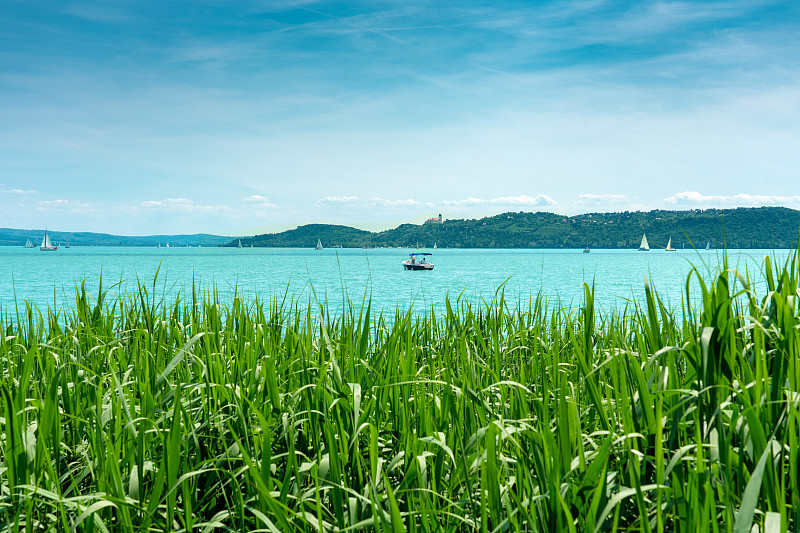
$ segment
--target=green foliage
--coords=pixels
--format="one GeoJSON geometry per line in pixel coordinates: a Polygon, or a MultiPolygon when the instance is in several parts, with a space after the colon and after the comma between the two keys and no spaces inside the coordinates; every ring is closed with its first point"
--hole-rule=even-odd
{"type": "Polygon", "coordinates": [[[351,304],[339,316],[298,301],[246,302],[237,297],[224,305],[213,292],[191,294],[191,301],[162,302],[146,284],[135,293],[114,300],[101,288],[94,298],[79,286],[73,311],[43,315],[30,306],[0,319],[0,529],[14,531],[683,531],[793,531],[800,527],[798,474],[800,427],[800,319],[797,302],[800,266],[795,255],[782,267],[765,260],[766,295],[757,295],[750,277],[725,265],[710,281],[694,274],[687,281],[687,301],[678,314],[666,308],[651,285],[629,310],[597,316],[593,288],[587,285],[580,309],[569,309],[542,300],[508,303],[500,290],[495,300],[481,305],[447,300],[444,315],[400,309],[387,314],[351,304]]]}
{"type": "MultiPolygon", "coordinates": [[[[312,248],[320,238],[325,246],[362,247],[413,246],[460,248],[582,248],[588,245],[592,248],[638,248],[643,234],[647,234],[651,248],[665,248],[670,237],[674,248],[705,248],[707,243],[715,247],[724,241],[728,248],[756,248],[767,249],[792,248],[796,244],[800,215],[799,211],[778,207],[708,210],[593,213],[569,217],[543,212],[506,213],[476,220],[446,220],[441,224],[404,224],[394,229],[376,233],[340,226],[317,224],[301,226],[294,230],[242,239],[244,245],[312,248]]],[[[237,239],[227,246],[238,245],[237,239]]]]}

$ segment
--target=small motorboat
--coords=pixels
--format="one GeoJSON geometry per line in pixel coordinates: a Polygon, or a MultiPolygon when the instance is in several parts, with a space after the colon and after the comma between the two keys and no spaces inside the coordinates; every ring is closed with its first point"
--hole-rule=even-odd
{"type": "Polygon", "coordinates": [[[427,256],[431,256],[431,253],[417,252],[410,254],[408,260],[402,262],[402,264],[406,270],[431,270],[434,268],[434,264],[427,261],[427,256]]]}

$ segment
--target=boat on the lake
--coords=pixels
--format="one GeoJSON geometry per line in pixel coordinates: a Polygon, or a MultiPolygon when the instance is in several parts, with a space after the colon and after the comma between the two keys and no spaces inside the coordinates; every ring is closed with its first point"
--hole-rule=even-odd
{"type": "Polygon", "coordinates": [[[590,253],[591,250],[590,249],[588,245],[589,244],[587,244],[583,251],[583,253],[590,253]]]}
{"type": "Polygon", "coordinates": [[[66,246],[65,244],[64,248],[69,249],[70,247],[69,237],[67,237],[66,246]]]}
{"type": "Polygon", "coordinates": [[[315,247],[315,250],[322,250],[323,248],[321,241],[321,239],[318,239],[318,242],[315,247]]]}
{"type": "Polygon", "coordinates": [[[665,251],[676,251],[676,249],[671,246],[671,236],[668,241],[668,243],[665,249],[665,251]]]}
{"type": "Polygon", "coordinates": [[[24,246],[24,248],[35,248],[34,244],[31,242],[30,238],[28,238],[26,243],[24,246]]]}
{"type": "Polygon", "coordinates": [[[643,234],[642,241],[641,239],[640,247],[637,249],[640,251],[649,251],[650,249],[648,242],[646,238],[646,234],[643,234]]]}
{"type": "Polygon", "coordinates": [[[705,249],[705,250],[709,250],[711,249],[710,242],[711,241],[707,241],[707,243],[705,249]]]}
{"type": "Polygon", "coordinates": [[[238,246],[236,247],[241,248],[242,248],[242,244],[240,238],[238,241],[238,246]]]}
{"type": "Polygon", "coordinates": [[[58,251],[58,246],[52,244],[46,229],[44,235],[42,242],[40,246],[40,251],[58,251]]]}
{"type": "Polygon", "coordinates": [[[402,264],[406,270],[431,270],[434,268],[434,264],[427,261],[427,257],[432,255],[431,253],[423,252],[410,253],[408,260],[402,262],[402,264]]]}

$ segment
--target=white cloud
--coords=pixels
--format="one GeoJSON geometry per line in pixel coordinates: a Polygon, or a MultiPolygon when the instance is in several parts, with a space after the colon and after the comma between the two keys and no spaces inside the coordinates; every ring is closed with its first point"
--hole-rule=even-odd
{"type": "Polygon", "coordinates": [[[37,194],[39,192],[36,190],[27,190],[15,188],[16,189],[6,189],[0,190],[0,193],[6,194],[25,195],[37,194]]]}
{"type": "Polygon", "coordinates": [[[259,195],[252,195],[242,200],[244,202],[255,204],[260,207],[271,208],[277,207],[275,203],[270,202],[269,198],[259,195]]]}
{"type": "Polygon", "coordinates": [[[350,203],[359,202],[359,196],[327,196],[316,201],[318,205],[350,203]]]}
{"type": "Polygon", "coordinates": [[[140,207],[150,209],[162,209],[167,211],[178,212],[213,211],[226,210],[228,206],[201,205],[185,198],[168,198],[163,200],[150,200],[141,202],[140,207]]]}
{"type": "Polygon", "coordinates": [[[47,209],[51,208],[60,209],[88,209],[92,206],[87,203],[77,202],[61,199],[57,199],[55,200],[50,200],[42,201],[38,202],[39,209],[47,209]]]}
{"type": "Polygon", "coordinates": [[[542,194],[534,197],[523,195],[511,197],[501,197],[490,199],[484,199],[471,197],[460,200],[447,200],[442,202],[443,205],[451,207],[495,206],[516,206],[539,207],[547,207],[556,205],[557,202],[551,197],[542,194]]]}
{"type": "Polygon", "coordinates": [[[364,208],[373,207],[396,208],[424,207],[427,208],[435,207],[434,203],[425,201],[421,201],[411,198],[394,200],[381,197],[361,198],[357,196],[327,196],[315,202],[318,206],[331,205],[340,205],[344,204],[353,205],[358,205],[364,208]]]}
{"type": "Polygon", "coordinates": [[[695,205],[718,204],[729,206],[738,206],[793,205],[800,204],[800,196],[756,195],[746,194],[726,195],[704,195],[696,191],[686,191],[672,195],[664,200],[665,202],[676,205],[695,205]]]}
{"type": "Polygon", "coordinates": [[[434,207],[435,204],[431,202],[424,202],[409,198],[404,200],[393,200],[377,197],[373,197],[369,201],[376,205],[386,207],[434,207]]]}
{"type": "Polygon", "coordinates": [[[583,206],[600,206],[626,204],[630,201],[630,197],[622,194],[600,194],[586,193],[579,195],[576,204],[583,206]]]}

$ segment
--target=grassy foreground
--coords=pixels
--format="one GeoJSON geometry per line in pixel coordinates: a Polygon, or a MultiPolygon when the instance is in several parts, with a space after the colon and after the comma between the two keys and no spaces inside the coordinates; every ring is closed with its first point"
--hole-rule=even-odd
{"type": "Polygon", "coordinates": [[[686,283],[686,301],[702,299],[699,305],[669,312],[649,286],[639,302],[621,313],[595,317],[592,287],[586,286],[582,307],[568,311],[538,299],[523,305],[498,299],[486,305],[450,304],[442,316],[401,310],[377,317],[366,304],[332,317],[325,308],[298,301],[223,305],[210,293],[167,303],[155,295],[154,283],[122,298],[90,297],[80,288],[72,312],[42,316],[34,309],[0,316],[0,528],[13,531],[624,531],[759,531],[780,532],[799,529],[800,358],[797,255],[783,266],[763,265],[769,294],[756,294],[747,276],[724,269],[707,286],[695,272],[686,283]]]}

